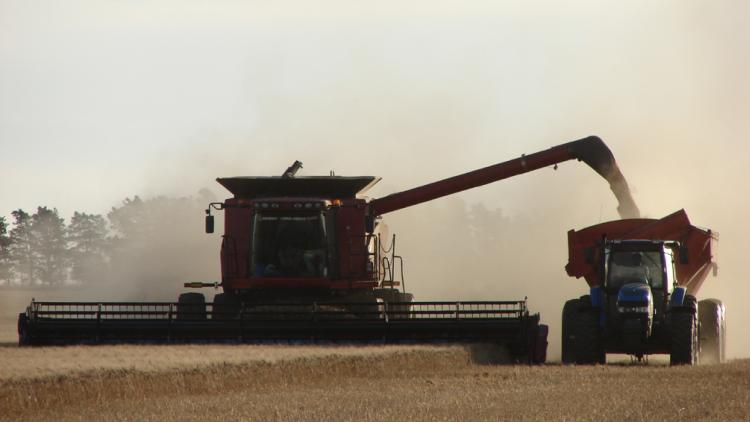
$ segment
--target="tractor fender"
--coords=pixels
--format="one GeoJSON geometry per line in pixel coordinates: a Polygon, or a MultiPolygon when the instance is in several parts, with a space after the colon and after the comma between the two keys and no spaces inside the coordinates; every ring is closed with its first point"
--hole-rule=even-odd
{"type": "Polygon", "coordinates": [[[682,307],[684,303],[686,294],[686,287],[679,286],[674,289],[671,295],[669,305],[670,309],[676,308],[678,307],[682,307]]]}
{"type": "Polygon", "coordinates": [[[598,323],[601,328],[604,328],[606,324],[606,316],[604,310],[604,301],[605,293],[603,289],[598,285],[597,285],[590,288],[590,300],[591,308],[596,309],[599,315],[598,323]]]}
{"type": "Polygon", "coordinates": [[[595,308],[601,308],[603,303],[603,297],[604,293],[600,286],[598,285],[590,288],[590,294],[591,306],[595,308]]]}

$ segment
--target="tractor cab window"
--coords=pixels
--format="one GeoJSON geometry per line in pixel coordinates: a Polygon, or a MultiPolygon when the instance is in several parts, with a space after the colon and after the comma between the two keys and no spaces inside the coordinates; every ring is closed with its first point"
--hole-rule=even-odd
{"type": "Polygon", "coordinates": [[[304,213],[260,212],[255,214],[253,222],[252,255],[253,275],[261,277],[323,277],[327,276],[326,232],[323,214],[319,212],[315,213],[304,213]]]}
{"type": "Polygon", "coordinates": [[[661,289],[663,286],[662,255],[659,251],[612,251],[609,256],[607,280],[607,285],[608,289],[614,292],[619,290],[624,285],[630,283],[645,283],[650,285],[654,289],[661,289]]]}

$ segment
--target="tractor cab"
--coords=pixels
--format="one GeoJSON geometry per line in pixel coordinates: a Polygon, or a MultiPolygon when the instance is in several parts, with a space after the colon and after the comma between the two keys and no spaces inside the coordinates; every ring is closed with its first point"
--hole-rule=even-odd
{"type": "Polygon", "coordinates": [[[621,313],[636,311],[645,311],[644,307],[655,307],[658,312],[664,310],[670,293],[676,284],[674,264],[675,264],[673,248],[677,246],[677,242],[672,242],[645,240],[620,240],[616,241],[608,241],[605,247],[604,259],[605,283],[604,288],[608,296],[615,296],[617,304],[617,310],[621,313]]]}
{"type": "Polygon", "coordinates": [[[606,242],[604,250],[604,291],[607,313],[605,328],[611,332],[620,332],[627,352],[640,355],[654,333],[665,329],[665,318],[669,305],[669,297],[677,283],[675,272],[675,251],[680,247],[677,242],[649,240],[619,240],[606,242]]]}

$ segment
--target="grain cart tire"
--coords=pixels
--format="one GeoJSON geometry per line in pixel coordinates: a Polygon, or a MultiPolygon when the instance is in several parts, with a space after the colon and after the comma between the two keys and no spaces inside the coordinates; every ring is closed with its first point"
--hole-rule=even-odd
{"type": "Polygon", "coordinates": [[[699,333],[700,337],[700,363],[713,364],[723,363],[725,359],[725,308],[722,302],[716,299],[706,299],[698,302],[698,312],[700,323],[699,333]]]}
{"type": "Polygon", "coordinates": [[[575,337],[575,356],[577,364],[586,364],[588,365],[606,362],[604,349],[603,349],[599,324],[599,313],[597,309],[590,306],[590,298],[584,295],[579,302],[580,306],[577,315],[574,333],[575,337]]]}
{"type": "Polygon", "coordinates": [[[562,312],[562,363],[567,364],[573,364],[576,362],[575,347],[575,326],[577,323],[577,315],[579,311],[579,299],[572,299],[567,301],[564,305],[562,312]]]}
{"type": "Polygon", "coordinates": [[[211,317],[214,320],[221,320],[238,319],[240,304],[233,296],[226,293],[219,293],[214,296],[212,308],[211,317]]]}
{"type": "Polygon", "coordinates": [[[177,309],[177,320],[203,320],[207,319],[206,307],[204,294],[191,292],[192,293],[184,293],[179,295],[177,309]]]}
{"type": "Polygon", "coordinates": [[[698,336],[697,311],[694,298],[686,296],[684,306],[671,311],[669,318],[670,318],[671,341],[670,360],[670,365],[695,365],[698,361],[699,340],[698,336]]]}

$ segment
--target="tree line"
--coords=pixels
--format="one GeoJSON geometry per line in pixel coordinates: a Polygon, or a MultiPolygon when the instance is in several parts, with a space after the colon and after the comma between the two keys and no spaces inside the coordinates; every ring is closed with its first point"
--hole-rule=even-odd
{"type": "MultiPolygon", "coordinates": [[[[12,211],[10,220],[0,216],[0,285],[29,286],[89,285],[110,279],[119,269],[137,265],[141,257],[154,255],[158,259],[158,247],[162,249],[172,241],[177,249],[191,242],[175,235],[182,231],[196,233],[200,230],[202,209],[213,199],[210,192],[202,191],[197,198],[178,198],[158,197],[144,200],[139,197],[127,198],[104,215],[75,211],[67,223],[55,207],[39,206],[33,213],[20,209],[12,211]],[[192,227],[179,227],[188,224],[192,227]]],[[[188,238],[200,241],[194,234],[188,238]]]]}

